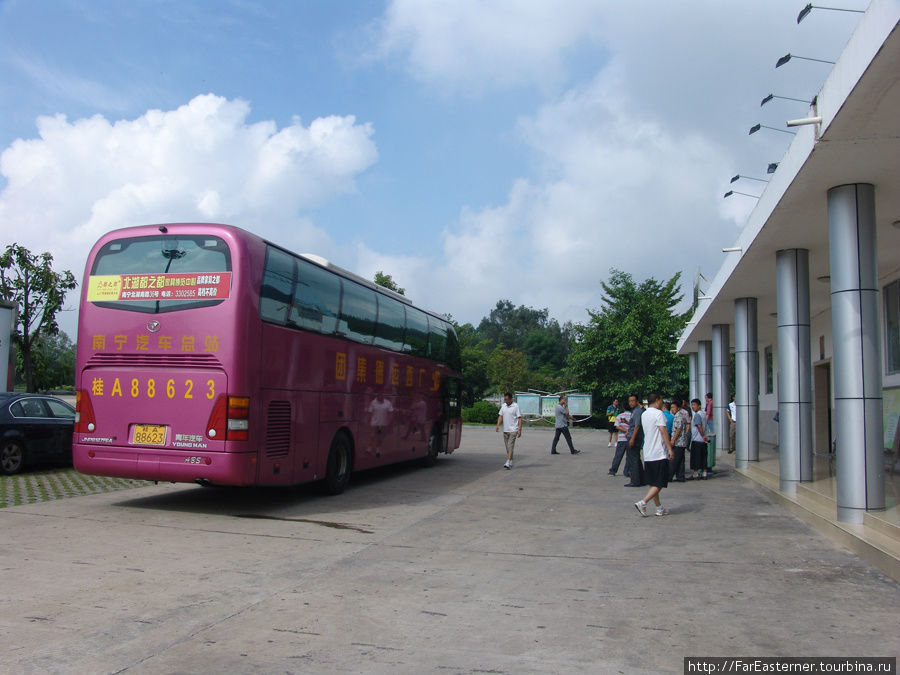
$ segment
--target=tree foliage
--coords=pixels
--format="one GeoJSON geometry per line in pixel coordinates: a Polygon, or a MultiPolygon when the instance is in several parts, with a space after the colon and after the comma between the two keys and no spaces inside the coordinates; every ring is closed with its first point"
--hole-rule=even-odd
{"type": "Polygon", "coordinates": [[[687,387],[687,360],[672,352],[676,337],[683,330],[689,313],[677,314],[674,309],[682,300],[679,290],[680,273],[663,282],[650,278],[638,284],[629,273],[613,269],[607,282],[602,284],[605,295],[602,308],[589,312],[589,323],[575,326],[575,338],[568,361],[569,370],[579,385],[593,392],[596,400],[605,400],[635,392],[643,394],[652,391],[668,394],[684,392],[687,387]]]}
{"type": "Polygon", "coordinates": [[[374,278],[374,282],[375,284],[396,292],[401,295],[405,295],[405,289],[400,287],[393,279],[390,274],[386,274],[381,271],[376,271],[374,278]]]}
{"type": "Polygon", "coordinates": [[[526,389],[528,385],[529,375],[527,357],[517,349],[509,349],[498,347],[493,350],[488,360],[487,372],[488,378],[495,392],[500,394],[526,389]]]}
{"type": "MultiPolygon", "coordinates": [[[[32,369],[35,390],[70,388],[74,386],[74,378],[76,355],[75,345],[64,331],[60,331],[54,335],[42,335],[35,340],[32,349],[32,369]]],[[[16,372],[20,380],[24,381],[24,370],[22,353],[19,349],[16,354],[16,372]]]]}
{"type": "Polygon", "coordinates": [[[0,256],[0,296],[17,304],[17,312],[14,341],[21,356],[23,376],[28,392],[35,391],[34,363],[35,349],[42,337],[55,336],[58,332],[56,317],[62,306],[66,293],[77,285],[73,274],[67,270],[57,273],[52,268],[53,259],[51,253],[33,254],[25,247],[12,243],[0,256]]]}

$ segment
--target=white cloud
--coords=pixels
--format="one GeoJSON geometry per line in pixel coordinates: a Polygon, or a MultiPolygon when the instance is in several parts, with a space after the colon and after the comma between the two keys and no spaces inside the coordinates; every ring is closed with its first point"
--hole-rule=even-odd
{"type": "Polygon", "coordinates": [[[415,301],[463,320],[477,321],[501,298],[536,307],[551,307],[559,320],[586,320],[585,308],[599,306],[600,285],[614,266],[641,277],[667,278],[682,270],[691,278],[700,254],[710,254],[733,238],[737,231],[714,231],[721,222],[717,202],[709,198],[729,166],[726,152],[699,134],[677,134],[663,124],[642,117],[619,92],[622,74],[613,69],[602,72],[588,85],[574,89],[519,123],[519,137],[536,153],[539,178],[515,180],[503,205],[463,210],[457,222],[443,233],[441,254],[430,260],[413,257],[386,256],[360,246],[358,268],[379,268],[393,275],[415,301]]]}
{"type": "Polygon", "coordinates": [[[393,0],[377,26],[376,53],[382,57],[397,55],[404,57],[413,76],[423,81],[435,81],[458,92],[478,92],[487,87],[538,83],[544,86],[556,85],[565,76],[564,57],[598,31],[601,14],[595,0],[571,0],[562,6],[558,3],[515,0],[459,0],[441,3],[425,3],[414,0],[393,0]]]}
{"type": "Polygon", "coordinates": [[[51,251],[58,269],[70,269],[80,278],[89,246],[105,231],[135,224],[192,220],[235,223],[298,249],[329,253],[334,242],[299,213],[355,188],[353,178],[377,160],[372,126],[355,122],[354,116],[317,118],[305,127],[298,118],[280,131],[273,121],[249,123],[250,104],[240,100],[230,100],[209,94],[195,97],[187,104],[170,111],[151,110],[136,119],[111,122],[101,116],[69,122],[64,115],[37,119],[39,138],[15,140],[0,156],[0,171],[8,183],[0,194],[0,219],[6,240],[16,241],[34,251],[51,251]]]}

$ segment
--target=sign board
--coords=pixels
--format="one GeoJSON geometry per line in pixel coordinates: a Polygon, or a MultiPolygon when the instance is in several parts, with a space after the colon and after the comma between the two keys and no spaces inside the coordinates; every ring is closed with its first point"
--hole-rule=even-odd
{"type": "Polygon", "coordinates": [[[559,396],[543,396],[541,399],[541,417],[554,417],[556,405],[559,403],[559,396]]]}
{"type": "Polygon", "coordinates": [[[568,405],[570,414],[574,417],[586,417],[591,415],[592,401],[591,395],[568,395],[568,405]]]}
{"type": "Polygon", "coordinates": [[[540,416],[540,395],[536,394],[516,394],[516,400],[522,414],[528,416],[540,416]]]}

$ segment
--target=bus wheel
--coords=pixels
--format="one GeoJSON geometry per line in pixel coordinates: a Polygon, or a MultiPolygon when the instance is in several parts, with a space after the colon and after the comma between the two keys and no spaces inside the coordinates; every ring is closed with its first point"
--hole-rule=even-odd
{"type": "Polygon", "coordinates": [[[19,472],[24,464],[24,448],[19,442],[12,440],[5,440],[0,447],[0,471],[5,474],[11,475],[19,472]]]}
{"type": "Polygon", "coordinates": [[[430,467],[434,465],[442,448],[442,437],[438,428],[437,427],[432,430],[428,443],[427,454],[422,458],[421,463],[423,467],[430,467]]]}
{"type": "Polygon", "coordinates": [[[338,433],[332,443],[329,453],[327,464],[326,475],[323,482],[323,487],[326,494],[335,495],[342,493],[348,484],[352,468],[352,450],[350,441],[344,433],[338,433]]]}

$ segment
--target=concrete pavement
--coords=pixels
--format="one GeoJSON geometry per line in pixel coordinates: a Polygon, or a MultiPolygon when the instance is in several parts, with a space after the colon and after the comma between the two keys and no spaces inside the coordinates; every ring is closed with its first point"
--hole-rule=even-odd
{"type": "Polygon", "coordinates": [[[631,504],[643,493],[605,475],[612,455],[605,432],[577,430],[573,435],[582,455],[549,456],[550,430],[528,430],[520,441],[514,470],[505,471],[502,441],[492,428],[465,428],[462,448],[430,469],[393,467],[355,476],[345,495],[323,498],[311,486],[279,491],[164,485],[0,509],[4,544],[0,553],[0,670],[9,672],[248,673],[290,672],[459,673],[681,672],[683,656],[895,656],[900,654],[896,607],[900,606],[900,586],[821,536],[727,472],[708,481],[677,484],[662,492],[671,516],[641,518],[631,504]]]}

